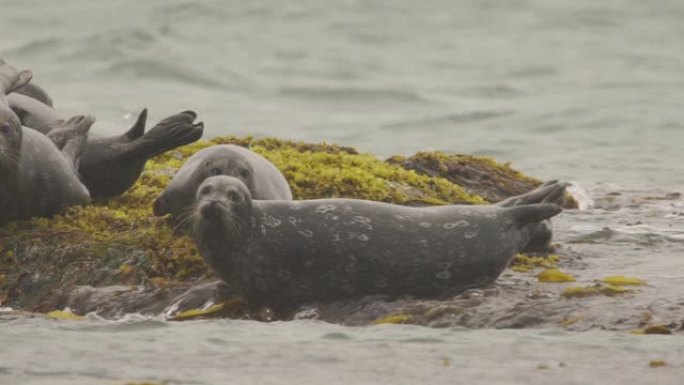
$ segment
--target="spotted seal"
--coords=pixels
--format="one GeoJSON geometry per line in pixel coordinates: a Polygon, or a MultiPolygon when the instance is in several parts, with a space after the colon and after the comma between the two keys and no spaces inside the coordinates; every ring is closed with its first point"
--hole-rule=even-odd
{"type": "Polygon", "coordinates": [[[292,195],[289,185],[280,171],[270,162],[260,155],[248,149],[232,144],[212,146],[199,151],[191,156],[175,175],[161,195],[155,201],[153,207],[155,215],[160,216],[170,214],[177,219],[181,218],[191,210],[197,189],[206,178],[216,175],[226,175],[238,178],[246,185],[253,199],[266,200],[292,200],[292,195]]]}
{"type": "Polygon", "coordinates": [[[86,116],[78,116],[68,120],[53,122],[53,134],[50,138],[34,130],[22,127],[19,119],[9,107],[6,95],[29,81],[31,77],[30,71],[19,72],[0,59],[0,224],[13,219],[22,219],[34,216],[50,216],[69,206],[90,203],[90,196],[88,190],[80,181],[76,171],[76,165],[83,151],[87,138],[87,133],[94,119],[86,116]]]}
{"type": "MultiPolygon", "coordinates": [[[[143,109],[133,126],[126,133],[114,135],[92,132],[85,147],[78,170],[93,197],[108,197],[120,195],[133,185],[140,175],[148,159],[172,149],[198,140],[203,135],[203,123],[193,123],[197,116],[194,111],[186,111],[173,115],[162,120],[145,134],[147,110],[143,109]]],[[[24,125],[45,134],[49,133],[55,121],[63,119],[63,114],[40,101],[48,96],[42,97],[39,91],[43,89],[22,87],[22,91],[33,96],[16,93],[10,94],[8,98],[10,105],[24,125]]]]}
{"type": "Polygon", "coordinates": [[[431,207],[410,207],[372,201],[348,199],[330,199],[291,201],[275,201],[253,200],[247,187],[239,179],[228,176],[214,176],[205,180],[197,191],[193,237],[205,262],[252,306],[268,306],[279,312],[291,311],[304,304],[379,294],[395,296],[438,297],[491,283],[500,275],[518,251],[526,245],[538,223],[562,212],[560,205],[545,203],[507,207],[454,205],[431,207]]]}

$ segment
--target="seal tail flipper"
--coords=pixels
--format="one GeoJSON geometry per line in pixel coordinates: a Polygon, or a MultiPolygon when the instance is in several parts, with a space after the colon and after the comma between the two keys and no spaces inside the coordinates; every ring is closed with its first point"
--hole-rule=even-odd
{"type": "Polygon", "coordinates": [[[141,137],[137,138],[126,145],[128,151],[122,151],[120,155],[127,158],[150,158],[170,150],[196,141],[202,136],[203,130],[203,123],[193,123],[197,116],[195,112],[191,111],[184,111],[184,112],[168,117],[157,123],[154,127],[141,137]]]}
{"type": "Polygon", "coordinates": [[[54,107],[53,101],[47,92],[41,87],[33,82],[30,82],[15,90],[14,92],[30,97],[50,107],[54,107]]]}
{"type": "Polygon", "coordinates": [[[124,135],[131,141],[139,138],[144,135],[148,112],[147,108],[144,108],[140,113],[136,121],[130,129],[124,135]]]}
{"type": "Polygon", "coordinates": [[[59,121],[55,122],[55,128],[47,135],[73,165],[75,170],[78,170],[80,156],[82,155],[87,141],[87,136],[90,128],[96,119],[91,116],[85,115],[79,115],[71,118],[66,121],[59,121]]]}
{"type": "Polygon", "coordinates": [[[509,198],[496,204],[503,207],[511,207],[519,205],[525,205],[539,203],[554,203],[559,205],[563,205],[565,198],[565,191],[569,184],[565,182],[560,182],[553,180],[545,183],[533,190],[527,193],[509,198]]]}
{"type": "Polygon", "coordinates": [[[560,205],[553,203],[536,203],[538,204],[520,205],[504,209],[508,211],[513,218],[514,223],[519,227],[532,224],[536,224],[540,222],[548,219],[562,212],[562,208],[560,205]]]}
{"type": "Polygon", "coordinates": [[[9,106],[6,97],[6,95],[27,84],[31,79],[33,75],[31,71],[29,70],[18,71],[0,58],[0,103],[5,106],[9,106]]]}

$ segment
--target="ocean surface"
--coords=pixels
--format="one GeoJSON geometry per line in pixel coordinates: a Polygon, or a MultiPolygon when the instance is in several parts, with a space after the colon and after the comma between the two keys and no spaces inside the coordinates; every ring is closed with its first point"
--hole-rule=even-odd
{"type": "MultiPolygon", "coordinates": [[[[162,0],[1,0],[0,5],[0,56],[16,67],[33,69],[35,82],[47,89],[60,110],[98,117],[94,130],[121,132],[130,127],[137,111],[148,106],[152,121],[191,108],[205,123],[205,135],[254,135],[343,144],[384,157],[430,150],[491,156],[535,177],[576,181],[587,211],[564,218],[559,238],[596,232],[603,226],[617,229],[618,243],[630,252],[614,256],[613,264],[631,266],[652,256],[643,239],[657,239],[667,258],[656,259],[648,273],[654,282],[667,282],[669,293],[684,292],[682,253],[684,206],[679,198],[650,202],[658,209],[630,210],[629,218],[642,227],[627,229],[623,209],[591,208],[598,194],[636,190],[642,196],[680,193],[684,184],[684,2],[680,0],[637,1],[543,0],[409,0],[197,1],[162,0]]],[[[571,333],[554,330],[454,330],[401,326],[348,327],[312,322],[262,324],[243,321],[207,321],[176,324],[151,319],[57,321],[0,316],[0,384],[117,384],[147,380],[170,384],[348,384],[484,383],[489,384],[583,384],[680,383],[684,360],[681,336],[641,336],[599,331],[571,333]],[[667,368],[649,368],[649,360],[667,359],[667,368]]]]}

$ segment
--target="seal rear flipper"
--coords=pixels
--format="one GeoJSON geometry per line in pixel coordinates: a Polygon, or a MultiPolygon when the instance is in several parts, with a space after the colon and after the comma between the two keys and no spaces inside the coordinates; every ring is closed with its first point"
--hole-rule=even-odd
{"type": "Polygon", "coordinates": [[[73,117],[66,121],[58,121],[54,123],[54,128],[47,135],[57,147],[73,165],[75,170],[78,170],[79,160],[85,148],[87,141],[87,136],[90,129],[95,120],[94,117],[86,115],[79,115],[73,117]]]}
{"type": "Polygon", "coordinates": [[[503,201],[497,203],[496,205],[503,207],[510,207],[519,205],[523,205],[539,203],[554,203],[559,205],[563,205],[565,201],[565,191],[569,184],[565,182],[561,182],[553,180],[545,183],[539,187],[527,193],[511,197],[503,201]]]}
{"type": "Polygon", "coordinates": [[[30,82],[17,89],[14,92],[30,97],[50,107],[54,107],[53,101],[46,91],[41,87],[33,82],[30,82]]]}
{"type": "Polygon", "coordinates": [[[33,76],[31,71],[29,70],[18,71],[0,58],[0,103],[7,108],[9,104],[6,98],[6,95],[27,84],[33,76]]]}
{"type": "Polygon", "coordinates": [[[504,209],[511,215],[516,226],[521,227],[532,224],[537,224],[542,221],[546,220],[562,212],[562,206],[552,203],[537,203],[539,204],[534,204],[515,206],[504,209]]]}
{"type": "Polygon", "coordinates": [[[202,136],[203,130],[203,123],[192,124],[197,115],[192,111],[187,111],[165,118],[156,125],[143,136],[127,144],[120,149],[118,156],[127,159],[135,158],[140,159],[147,159],[158,155],[170,150],[196,141],[202,136]]]}
{"type": "Polygon", "coordinates": [[[148,111],[145,107],[140,113],[136,121],[130,129],[123,135],[131,141],[132,141],[141,137],[144,135],[148,111]]]}

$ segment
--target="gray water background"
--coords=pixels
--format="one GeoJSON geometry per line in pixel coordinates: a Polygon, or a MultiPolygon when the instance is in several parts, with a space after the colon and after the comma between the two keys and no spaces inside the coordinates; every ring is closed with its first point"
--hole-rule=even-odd
{"type": "MultiPolygon", "coordinates": [[[[489,155],[539,177],[578,180],[590,197],[598,190],[635,188],[647,195],[656,188],[671,192],[683,186],[684,132],[684,2],[678,0],[640,1],[614,0],[404,1],[179,1],[0,0],[0,56],[19,68],[32,68],[37,82],[47,88],[60,109],[97,116],[96,130],[119,132],[128,127],[138,109],[149,107],[153,121],[185,109],[195,109],[205,123],[207,135],[252,135],[347,144],[380,157],[430,150],[489,155]]],[[[684,365],[681,337],[639,336],[608,332],[567,333],[554,330],[438,330],[407,326],[344,327],[312,322],[261,324],[252,322],[212,321],[175,324],[154,320],[103,321],[51,321],[13,316],[0,320],[0,384],[117,384],[148,379],[172,384],[321,383],[488,383],[600,384],[679,383],[684,365]],[[647,366],[650,359],[666,359],[669,367],[653,369],[647,366]]],[[[601,227],[605,212],[568,216],[566,230],[589,232],[601,227]]],[[[648,235],[684,234],[678,213],[666,226],[661,215],[648,235]]],[[[621,241],[637,261],[649,258],[648,248],[639,251],[640,240],[627,234],[621,241]]],[[[667,267],[681,264],[661,257],[661,265],[651,266],[654,282],[667,267]]],[[[672,242],[672,259],[681,253],[677,239],[672,242]]],[[[620,210],[615,211],[610,220],[620,220],[620,210]]]]}

